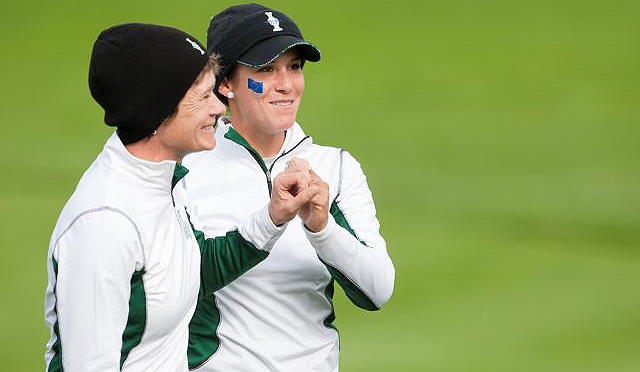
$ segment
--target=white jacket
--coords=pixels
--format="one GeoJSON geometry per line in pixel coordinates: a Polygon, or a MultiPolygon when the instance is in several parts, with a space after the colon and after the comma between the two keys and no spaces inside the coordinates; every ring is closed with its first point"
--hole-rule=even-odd
{"type": "Polygon", "coordinates": [[[217,234],[245,219],[257,207],[269,200],[272,178],[284,170],[288,159],[295,157],[307,159],[314,170],[330,187],[331,217],[326,228],[318,233],[308,231],[297,217],[292,221],[267,258],[240,278],[208,298],[200,299],[190,329],[189,366],[198,371],[338,371],[339,336],[333,324],[334,316],[332,300],[335,279],[355,305],[368,310],[376,310],[383,306],[392,294],[395,271],[379,229],[374,203],[364,175],[358,162],[347,152],[337,148],[315,145],[296,123],[286,134],[284,145],[271,167],[267,168],[258,153],[229,125],[218,125],[216,149],[186,156],[185,163],[192,171],[185,178],[186,189],[198,212],[206,234],[217,234]]]}
{"type": "Polygon", "coordinates": [[[75,191],[63,209],[52,236],[48,254],[48,284],[45,295],[45,318],[51,332],[45,357],[47,371],[83,372],[104,371],[187,371],[188,325],[194,311],[198,297],[212,293],[266,257],[282,229],[274,226],[265,207],[251,216],[238,229],[222,237],[208,239],[191,225],[190,214],[183,187],[173,185],[188,171],[174,161],[150,162],[132,157],[114,133],[80,181],[75,191]]]}

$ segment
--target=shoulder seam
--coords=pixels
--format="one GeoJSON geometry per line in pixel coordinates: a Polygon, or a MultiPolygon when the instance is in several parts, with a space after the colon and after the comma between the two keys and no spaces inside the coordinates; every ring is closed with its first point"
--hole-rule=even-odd
{"type": "Polygon", "coordinates": [[[143,261],[143,267],[147,266],[146,265],[146,260],[144,246],[139,229],[131,217],[126,214],[126,213],[119,209],[108,206],[103,206],[97,208],[86,210],[77,215],[65,229],[61,233],[56,240],[53,249],[58,245],[59,241],[71,228],[75,223],[78,220],[82,217],[88,214],[93,213],[104,211],[108,211],[116,213],[121,215],[127,219],[133,226],[135,230],[140,244],[143,261]]]}

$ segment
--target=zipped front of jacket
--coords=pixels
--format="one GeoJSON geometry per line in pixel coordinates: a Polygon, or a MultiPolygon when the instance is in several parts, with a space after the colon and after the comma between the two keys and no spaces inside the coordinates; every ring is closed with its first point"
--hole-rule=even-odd
{"type": "Polygon", "coordinates": [[[262,157],[233,127],[229,127],[229,130],[225,133],[224,137],[237,144],[245,148],[257,162],[266,177],[269,198],[271,197],[272,189],[271,173],[276,162],[293,151],[308,138],[311,138],[308,136],[304,137],[288,150],[286,150],[275,159],[268,169],[262,157]]]}

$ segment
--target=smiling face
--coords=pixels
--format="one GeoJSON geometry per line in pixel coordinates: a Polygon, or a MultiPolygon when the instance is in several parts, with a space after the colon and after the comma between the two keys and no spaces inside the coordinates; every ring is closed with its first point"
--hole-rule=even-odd
{"type": "Polygon", "coordinates": [[[270,64],[257,68],[251,67],[238,63],[231,79],[227,79],[219,86],[219,92],[225,96],[230,92],[234,92],[234,98],[228,100],[234,127],[251,142],[259,142],[266,138],[283,138],[282,133],[293,125],[304,89],[304,77],[302,71],[302,60],[295,51],[290,50],[284,53],[270,64]],[[262,87],[261,93],[258,92],[260,83],[262,87]]]}
{"type": "Polygon", "coordinates": [[[172,154],[172,158],[179,160],[189,153],[214,148],[216,143],[214,133],[215,126],[218,117],[224,114],[225,108],[213,93],[214,75],[213,70],[204,73],[189,89],[179,103],[176,114],[159,126],[155,135],[166,150],[172,154]]]}

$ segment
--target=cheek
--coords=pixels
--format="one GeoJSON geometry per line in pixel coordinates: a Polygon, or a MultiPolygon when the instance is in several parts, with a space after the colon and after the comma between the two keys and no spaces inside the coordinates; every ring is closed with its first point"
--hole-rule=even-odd
{"type": "Polygon", "coordinates": [[[240,96],[236,97],[236,107],[247,114],[256,114],[262,110],[262,100],[264,96],[263,94],[258,94],[246,88],[244,93],[240,96]]]}

